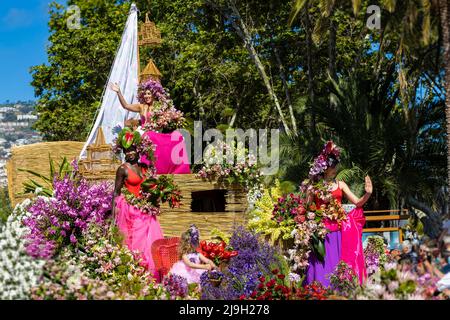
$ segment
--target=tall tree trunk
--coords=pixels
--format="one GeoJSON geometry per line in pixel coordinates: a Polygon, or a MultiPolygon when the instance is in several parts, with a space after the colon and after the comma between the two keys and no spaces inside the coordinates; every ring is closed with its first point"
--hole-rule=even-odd
{"type": "Polygon", "coordinates": [[[329,20],[329,39],[328,48],[329,62],[328,71],[331,77],[336,81],[337,81],[336,68],[336,35],[337,31],[336,29],[336,25],[333,19],[332,15],[330,15],[329,20]]]}
{"type": "Polygon", "coordinates": [[[442,43],[444,51],[443,56],[443,61],[445,72],[445,88],[446,96],[445,103],[446,107],[445,107],[447,130],[447,166],[448,174],[447,179],[447,184],[450,184],[450,24],[450,5],[448,0],[439,0],[439,5],[442,36],[442,43]]]}
{"type": "Polygon", "coordinates": [[[298,131],[297,132],[297,127],[296,120],[294,115],[292,103],[288,87],[285,73],[283,65],[277,49],[273,44],[273,48],[276,59],[279,67],[280,75],[283,85],[285,91],[286,99],[288,106],[291,119],[292,128],[294,135],[297,135],[298,131]]]}
{"type": "Polygon", "coordinates": [[[273,101],[276,108],[278,112],[283,126],[288,136],[291,136],[291,131],[282,112],[280,103],[274,90],[271,84],[268,76],[256,50],[252,43],[250,33],[247,28],[234,2],[235,1],[228,1],[229,7],[233,13],[234,17],[230,16],[225,10],[220,10],[217,5],[211,2],[208,2],[209,4],[217,9],[231,22],[233,27],[237,33],[243,41],[245,46],[248,51],[251,58],[253,60],[270,96],[273,101]],[[236,20],[240,23],[237,26],[236,20]]]}
{"type": "Polygon", "coordinates": [[[310,19],[309,14],[309,1],[305,11],[305,17],[306,39],[307,59],[308,81],[308,92],[309,100],[312,106],[311,111],[310,131],[315,137],[316,123],[316,116],[314,108],[314,103],[315,99],[313,83],[314,76],[313,72],[312,59],[313,59],[312,48],[313,44],[311,36],[312,32],[310,19]]]}

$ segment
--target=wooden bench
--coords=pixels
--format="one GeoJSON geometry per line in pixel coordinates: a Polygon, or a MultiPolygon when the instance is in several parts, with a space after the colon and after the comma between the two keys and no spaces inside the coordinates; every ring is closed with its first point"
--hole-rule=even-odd
{"type": "MultiPolygon", "coordinates": [[[[409,217],[407,208],[402,210],[380,210],[364,211],[366,222],[379,221],[397,221],[408,220],[409,217]],[[370,215],[372,214],[382,214],[380,215],[370,215]]],[[[363,233],[388,232],[399,232],[399,239],[400,243],[403,242],[403,234],[402,229],[398,226],[394,227],[390,227],[368,228],[364,228],[363,233]]]]}

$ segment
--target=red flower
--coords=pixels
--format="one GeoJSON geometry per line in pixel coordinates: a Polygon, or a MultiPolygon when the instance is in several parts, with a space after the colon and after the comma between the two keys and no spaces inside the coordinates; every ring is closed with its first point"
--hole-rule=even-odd
{"type": "Polygon", "coordinates": [[[294,220],[298,223],[304,223],[306,220],[306,216],[304,215],[300,215],[302,216],[297,216],[294,220]]]}
{"type": "Polygon", "coordinates": [[[245,300],[246,298],[245,294],[242,294],[239,298],[239,300],[245,300]]]}
{"type": "Polygon", "coordinates": [[[306,210],[303,206],[299,206],[297,209],[298,214],[300,215],[304,215],[306,214],[306,210]]]}
{"type": "Polygon", "coordinates": [[[273,269],[272,271],[272,275],[273,274],[275,275],[279,273],[279,270],[277,269],[273,269]]]}
{"type": "Polygon", "coordinates": [[[281,291],[283,287],[282,285],[278,285],[273,289],[276,291],[281,291]]]}
{"type": "Polygon", "coordinates": [[[334,143],[332,141],[328,141],[325,148],[325,152],[326,154],[330,154],[331,152],[334,148],[334,143]]]}
{"type": "Polygon", "coordinates": [[[262,283],[261,282],[258,286],[259,291],[260,290],[263,290],[265,287],[266,286],[262,283]]]}
{"type": "Polygon", "coordinates": [[[268,288],[270,288],[274,287],[275,283],[276,283],[275,280],[276,279],[273,279],[271,280],[266,284],[268,288]]]}
{"type": "Polygon", "coordinates": [[[282,280],[285,279],[285,275],[283,274],[279,274],[277,277],[282,280]]]}
{"type": "Polygon", "coordinates": [[[257,294],[257,291],[253,291],[251,295],[251,298],[255,298],[257,294]]]}
{"type": "Polygon", "coordinates": [[[263,276],[262,275],[259,279],[260,282],[264,283],[265,281],[265,277],[263,276]]]}
{"type": "Polygon", "coordinates": [[[125,134],[125,138],[127,142],[128,142],[132,141],[134,137],[133,133],[129,132],[126,132],[125,134]]]}

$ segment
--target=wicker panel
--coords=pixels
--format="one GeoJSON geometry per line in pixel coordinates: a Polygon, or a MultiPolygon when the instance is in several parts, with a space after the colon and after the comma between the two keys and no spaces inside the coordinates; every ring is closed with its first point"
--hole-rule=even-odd
{"type": "Polygon", "coordinates": [[[230,233],[234,224],[244,224],[247,220],[247,213],[248,205],[246,192],[239,186],[235,185],[229,186],[225,186],[215,180],[211,181],[198,178],[193,174],[186,174],[184,175],[173,175],[174,182],[178,184],[181,190],[183,197],[181,206],[178,208],[170,209],[167,205],[163,205],[161,210],[162,214],[159,218],[159,220],[165,236],[179,236],[189,228],[190,224],[195,223],[199,230],[202,239],[211,240],[211,231],[214,227],[226,233],[230,233]],[[211,190],[226,190],[225,199],[225,212],[191,212],[192,192],[205,191],[211,190]]]}
{"type": "Polygon", "coordinates": [[[8,186],[9,195],[13,206],[32,195],[19,195],[19,193],[23,192],[23,183],[31,178],[36,179],[36,177],[29,173],[18,171],[21,168],[32,170],[49,177],[49,154],[56,163],[59,163],[64,156],[70,161],[73,159],[78,157],[84,145],[84,142],[64,141],[59,142],[50,142],[38,143],[29,145],[13,147],[11,151],[12,153],[11,157],[7,164],[8,186]]]}

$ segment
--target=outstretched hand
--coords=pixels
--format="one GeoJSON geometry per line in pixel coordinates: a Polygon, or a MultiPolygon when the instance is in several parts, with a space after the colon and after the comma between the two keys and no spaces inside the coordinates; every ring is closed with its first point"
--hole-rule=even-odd
{"type": "Polygon", "coordinates": [[[120,91],[120,88],[118,84],[116,83],[109,83],[109,88],[113,91],[117,93],[120,91]]]}
{"type": "Polygon", "coordinates": [[[372,194],[373,190],[372,182],[369,176],[366,176],[365,179],[365,189],[366,193],[372,194]]]}

